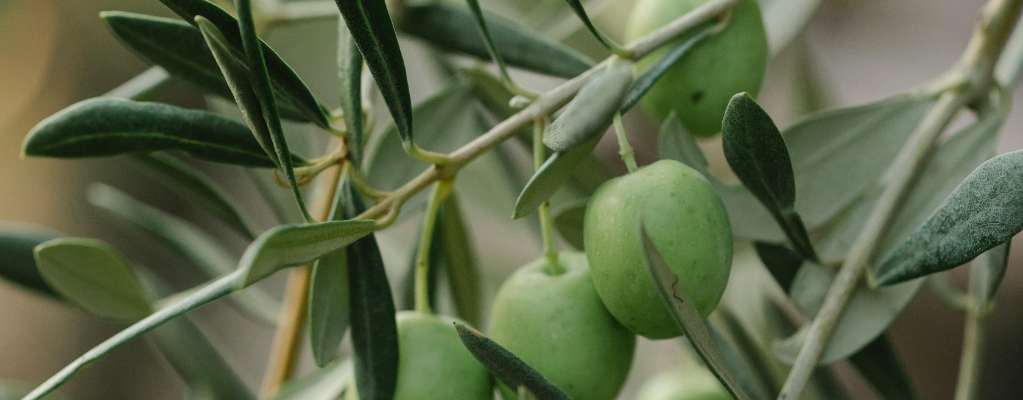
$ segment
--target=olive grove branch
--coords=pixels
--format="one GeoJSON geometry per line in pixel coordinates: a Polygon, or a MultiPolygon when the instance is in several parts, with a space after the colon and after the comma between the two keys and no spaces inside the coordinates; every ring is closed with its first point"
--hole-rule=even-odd
{"type": "Polygon", "coordinates": [[[961,84],[943,93],[900,151],[890,170],[891,174],[876,207],[845,259],[817,315],[812,322],[790,373],[778,397],[779,400],[794,400],[799,398],[811,375],[838,319],[845,308],[862,276],[869,273],[868,267],[906,195],[911,189],[935,143],[958,112],[963,108],[983,98],[997,85],[993,71],[1023,7],[1023,0],[990,0],[983,8],[972,37],[961,59],[951,72],[961,78],[961,84]]]}

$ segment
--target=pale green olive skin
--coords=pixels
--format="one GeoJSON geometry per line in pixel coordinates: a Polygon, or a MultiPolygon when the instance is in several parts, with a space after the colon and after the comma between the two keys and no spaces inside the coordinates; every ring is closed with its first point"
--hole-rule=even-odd
{"type": "MultiPolygon", "coordinates": [[[[559,254],[559,263],[564,269],[564,274],[549,275],[546,257],[521,268],[503,284],[495,300],[490,327],[490,337],[529,364],[574,399],[609,400],[616,398],[626,379],[632,362],[637,337],[618,323],[607,311],[594,288],[585,255],[581,253],[567,252],[559,254]]],[[[504,385],[499,385],[504,400],[514,400],[519,397],[504,385]]]]}
{"type": "Polygon", "coordinates": [[[703,368],[687,370],[675,368],[657,374],[645,382],[637,394],[636,400],[732,400],[732,396],[727,392],[710,372],[703,368]]]}
{"type": "MultiPolygon", "coordinates": [[[[735,7],[729,25],[724,31],[702,40],[669,69],[644,97],[644,102],[658,118],[663,119],[673,110],[686,128],[694,135],[704,137],[712,136],[720,132],[724,111],[731,97],[737,93],[748,92],[754,96],[758,93],[765,75],[768,52],[766,35],[759,7],[756,1],[748,0],[735,7]]],[[[709,0],[639,0],[635,7],[627,28],[626,35],[629,41],[639,38],[668,23],[703,4],[709,0]]],[[[670,43],[637,63],[637,71],[644,71],[684,38],[670,43]]]]}
{"type": "MultiPolygon", "coordinates": [[[[404,311],[396,313],[399,348],[399,362],[397,383],[393,400],[424,400],[447,399],[493,400],[493,384],[490,374],[466,348],[458,337],[453,322],[466,323],[455,319],[412,311],[404,311]]],[[[359,400],[354,383],[346,393],[346,400],[359,400]]]]}
{"type": "Polygon", "coordinates": [[[730,274],[733,246],[728,216],[722,203],[707,180],[698,172],[676,161],[662,160],[604,184],[596,191],[589,203],[584,221],[584,243],[595,286],[606,307],[621,324],[637,334],[652,339],[679,337],[682,333],[670,315],[644,262],[639,235],[639,222],[643,212],[645,227],[654,244],[699,312],[705,317],[715,308],[722,296],[730,274]]]}

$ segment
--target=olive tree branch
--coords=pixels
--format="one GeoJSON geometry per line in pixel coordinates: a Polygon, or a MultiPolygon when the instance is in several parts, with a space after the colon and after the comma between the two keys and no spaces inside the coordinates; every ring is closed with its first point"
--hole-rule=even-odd
{"type": "Polygon", "coordinates": [[[810,325],[806,338],[778,398],[780,400],[797,400],[814,369],[836,323],[865,272],[880,243],[884,238],[893,219],[914,183],[937,140],[959,110],[989,92],[994,84],[993,69],[1003,50],[1008,37],[1019,15],[1023,0],[990,0],[984,7],[973,36],[956,68],[967,84],[944,92],[900,151],[891,168],[891,175],[871,216],[850,250],[829,290],[821,309],[810,325]]]}

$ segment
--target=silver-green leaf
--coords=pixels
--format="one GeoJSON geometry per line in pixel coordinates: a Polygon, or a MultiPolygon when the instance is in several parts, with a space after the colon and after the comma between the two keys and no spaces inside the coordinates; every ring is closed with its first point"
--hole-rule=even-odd
{"type": "Polygon", "coordinates": [[[605,70],[595,75],[584,85],[575,98],[545,132],[542,142],[554,151],[566,151],[583,145],[604,133],[610,125],[614,116],[619,110],[633,80],[633,67],[630,61],[617,61],[605,70]]]}
{"type": "MultiPolygon", "coordinates": [[[[124,154],[145,153],[159,151],[183,151],[196,158],[209,161],[255,167],[274,167],[274,162],[262,149],[245,126],[234,121],[206,111],[190,110],[164,104],[111,98],[94,98],[77,103],[43,120],[30,131],[23,144],[22,154],[30,156],[61,158],[103,157],[124,154]]],[[[304,160],[292,155],[297,164],[304,164],[304,160]]]]}
{"type": "Polygon", "coordinates": [[[244,278],[240,283],[240,287],[247,287],[263,279],[284,268],[310,263],[327,254],[342,248],[371,233],[377,229],[373,220],[346,220],[294,225],[282,225],[269,230],[258,237],[246,250],[239,263],[239,270],[243,271],[244,278]]]}
{"type": "Polygon", "coordinates": [[[132,321],[145,317],[154,311],[140,282],[119,252],[107,244],[98,240],[79,238],[58,238],[43,243],[35,248],[35,257],[39,271],[48,284],[64,297],[90,314],[103,318],[120,321],[132,321]]]}

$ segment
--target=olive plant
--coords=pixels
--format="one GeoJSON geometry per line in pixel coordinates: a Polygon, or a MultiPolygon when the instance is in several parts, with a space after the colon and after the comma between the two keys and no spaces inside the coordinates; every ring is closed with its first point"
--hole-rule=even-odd
{"type": "Polygon", "coordinates": [[[944,286],[943,297],[968,315],[957,399],[977,399],[985,318],[1007,265],[1010,239],[1023,229],[1023,152],[994,156],[994,143],[1023,70],[1023,32],[1016,27],[1023,0],[988,0],[961,60],[931,83],[868,105],[809,113],[782,132],[756,100],[769,56],[791,41],[818,3],[741,0],[638,0],[621,44],[588,15],[603,2],[531,2],[534,16],[562,7],[600,44],[601,62],[517,22],[488,12],[476,1],[351,0],[292,2],[275,0],[160,0],[179,20],[110,10],[100,15],[116,37],[155,66],[103,96],[78,102],[38,123],[24,138],[23,156],[71,159],[128,155],[194,201],[249,244],[237,259],[207,230],[107,185],[95,184],[88,191],[89,202],[159,238],[193,264],[208,283],[179,292],[147,270],[135,267],[111,245],[34,226],[6,224],[0,230],[0,276],[103,319],[131,324],[29,391],[0,384],[0,398],[49,399],[61,385],[120,346],[143,335],[152,340],[189,387],[189,398],[250,399],[616,399],[630,371],[638,338],[683,340],[694,359],[654,376],[638,394],[641,400],[849,398],[826,366],[847,359],[885,400],[919,397],[885,331],[929,278],[941,287],[941,271],[972,264],[968,294],[944,286]],[[487,179],[513,181],[525,167],[532,178],[518,183],[512,219],[536,213],[543,254],[505,280],[487,317],[473,240],[454,184],[467,166],[491,151],[500,155],[503,168],[487,179]],[[260,393],[250,390],[184,314],[220,298],[277,329],[260,393]],[[337,52],[338,108],[328,107],[260,34],[276,26],[338,17],[337,52]],[[407,287],[410,308],[395,303],[393,291],[375,235],[409,213],[424,211],[407,287]],[[237,166],[281,187],[261,187],[280,224],[262,230],[226,189],[189,162],[189,158],[237,166]],[[170,80],[181,80],[237,106],[238,117],[147,101],[170,80]],[[643,108],[662,123],[655,142],[659,161],[639,166],[621,115],[643,108]],[[742,305],[721,301],[742,265],[753,265],[780,295],[748,292],[742,305]],[[406,65],[436,64],[449,85],[414,106],[406,65]],[[626,175],[607,177],[591,153],[608,130],[613,130],[626,175]],[[331,138],[313,158],[291,151],[286,131],[300,124],[331,138]],[[712,174],[700,141],[719,140],[738,186],[712,174]],[[254,285],[291,267],[283,301],[254,285]],[[305,331],[317,371],[293,379],[305,331]],[[510,72],[512,68],[563,79],[556,86],[532,87],[510,72]],[[405,59],[400,36],[425,42],[424,59],[405,59]],[[501,146],[506,142],[532,152],[532,163],[521,164],[501,146]],[[965,111],[977,117],[966,127],[950,133],[950,121],[965,111]],[[441,290],[454,300],[450,317],[436,304],[441,290]]]}

